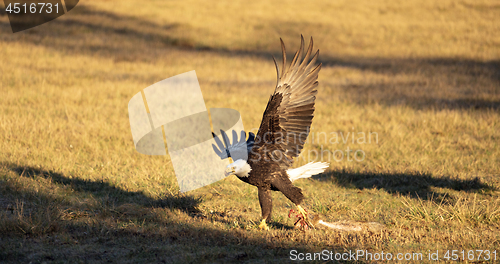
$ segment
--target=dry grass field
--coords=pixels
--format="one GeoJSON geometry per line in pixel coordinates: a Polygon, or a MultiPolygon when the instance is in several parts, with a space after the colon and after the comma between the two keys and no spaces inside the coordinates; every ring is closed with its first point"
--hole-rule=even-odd
{"type": "MultiPolygon", "coordinates": [[[[471,249],[477,262],[478,250],[496,251],[497,262],[500,257],[500,3],[494,0],[342,1],[104,1],[84,0],[68,14],[36,28],[13,34],[4,11],[0,15],[0,263],[103,263],[165,263],[290,262],[290,250],[313,253],[326,249],[338,253],[361,250],[373,253],[423,253],[423,262],[431,262],[427,256],[438,250],[442,262],[447,250],[464,250],[466,262],[471,249]],[[272,56],[281,58],[279,38],[283,38],[291,57],[299,45],[301,33],[306,39],[313,36],[323,64],[311,137],[294,166],[316,159],[330,162],[330,168],[323,174],[296,183],[306,194],[304,206],[330,221],[374,221],[386,225],[381,231],[343,232],[322,229],[305,232],[293,229],[293,219],[286,217],[293,204],[280,193],[274,193],[273,219],[268,232],[259,230],[260,210],[256,189],[232,176],[209,186],[180,194],[169,156],[148,156],[140,154],[134,149],[126,107],[132,96],[147,86],[169,77],[195,69],[207,107],[229,107],[239,111],[248,130],[258,127],[269,96],[274,88],[276,77],[272,56]],[[359,132],[372,135],[371,141],[358,140],[359,132]],[[348,133],[356,139],[342,140],[348,133]]],[[[494,260],[486,261],[484,252],[478,260],[491,264],[494,260]]],[[[375,262],[366,259],[345,262],[375,262]]]]}

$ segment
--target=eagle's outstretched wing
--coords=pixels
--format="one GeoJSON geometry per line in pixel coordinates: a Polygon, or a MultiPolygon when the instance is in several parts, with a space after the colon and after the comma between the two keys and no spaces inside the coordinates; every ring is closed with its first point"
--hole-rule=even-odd
{"type": "Polygon", "coordinates": [[[318,84],[317,79],[322,64],[316,65],[319,49],[310,60],[313,48],[313,39],[310,40],[310,44],[304,57],[304,40],[301,35],[301,45],[288,68],[286,64],[286,51],[282,39],[281,42],[283,59],[281,72],[275,59],[277,74],[277,84],[274,92],[271,96],[263,116],[262,122],[256,137],[251,159],[262,158],[267,159],[271,159],[284,169],[288,168],[293,163],[293,158],[299,155],[303,147],[308,136],[313,117],[315,100],[317,92],[316,88],[318,84]]]}
{"type": "Polygon", "coordinates": [[[212,132],[213,137],[217,145],[212,144],[212,147],[215,153],[222,159],[226,159],[232,157],[235,161],[239,159],[247,160],[248,154],[253,146],[254,142],[255,136],[252,132],[249,132],[249,136],[247,140],[245,131],[241,131],[241,135],[238,141],[238,136],[235,130],[232,131],[233,142],[231,145],[229,138],[226,133],[222,130],[220,130],[222,141],[212,132]]]}

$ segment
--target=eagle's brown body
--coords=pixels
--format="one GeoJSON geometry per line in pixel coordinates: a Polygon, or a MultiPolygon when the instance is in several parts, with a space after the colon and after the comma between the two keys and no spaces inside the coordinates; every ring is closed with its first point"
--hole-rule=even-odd
{"type": "Polygon", "coordinates": [[[286,171],[293,164],[293,158],[299,155],[308,136],[313,117],[318,74],[322,64],[316,65],[316,61],[319,52],[318,50],[309,62],[313,47],[312,37],[308,49],[303,59],[304,41],[301,37],[301,46],[288,68],[286,66],[286,53],[283,41],[281,41],[283,54],[281,73],[275,60],[278,77],[277,85],[274,92],[271,96],[264,112],[262,121],[253,146],[248,155],[248,163],[252,169],[248,177],[237,177],[241,180],[257,187],[263,218],[268,221],[271,215],[272,207],[271,190],[280,191],[297,206],[303,201],[303,195],[301,189],[292,185],[286,171]]]}

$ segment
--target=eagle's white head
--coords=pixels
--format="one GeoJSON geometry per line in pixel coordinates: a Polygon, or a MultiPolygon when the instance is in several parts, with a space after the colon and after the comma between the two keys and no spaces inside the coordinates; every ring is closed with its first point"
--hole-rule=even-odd
{"type": "Polygon", "coordinates": [[[251,169],[250,165],[244,160],[242,159],[238,159],[238,160],[230,164],[226,167],[225,176],[228,176],[234,174],[239,177],[248,177],[249,173],[250,173],[251,169]]]}

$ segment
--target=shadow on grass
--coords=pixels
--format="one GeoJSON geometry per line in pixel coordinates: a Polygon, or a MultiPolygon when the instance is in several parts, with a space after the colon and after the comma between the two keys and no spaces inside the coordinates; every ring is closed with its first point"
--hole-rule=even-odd
{"type": "MultiPolygon", "coordinates": [[[[77,262],[140,262],[153,263],[234,262],[262,259],[274,260],[280,263],[289,261],[289,252],[293,249],[304,252],[311,250],[306,245],[299,242],[293,243],[287,240],[275,240],[273,235],[267,232],[250,232],[240,228],[225,230],[202,220],[196,209],[199,199],[190,196],[180,197],[170,197],[156,201],[138,192],[128,192],[112,186],[108,183],[71,179],[64,175],[53,171],[7,163],[0,163],[1,166],[16,173],[19,177],[42,178],[51,180],[53,184],[69,186],[75,191],[71,196],[78,197],[78,192],[86,192],[100,200],[114,199],[117,204],[89,205],[82,210],[79,206],[68,202],[64,194],[60,196],[47,193],[19,184],[15,178],[0,180],[0,262],[4,263],[60,261],[69,258],[77,262]],[[134,202],[138,207],[129,207],[139,214],[127,213],[127,207],[119,206],[134,202]],[[15,203],[10,213],[2,208],[5,202],[15,203]],[[185,216],[170,210],[161,210],[162,207],[182,210],[189,213],[185,216]],[[20,209],[19,204],[23,204],[25,209],[20,209]]],[[[276,223],[272,224],[275,228],[288,229],[276,223]]]]}
{"type": "Polygon", "coordinates": [[[198,213],[197,205],[201,202],[201,198],[180,194],[176,196],[171,195],[160,199],[154,199],[147,196],[140,192],[136,192],[126,191],[111,185],[109,183],[102,181],[93,181],[74,178],[70,178],[59,173],[31,167],[27,166],[21,166],[14,164],[2,164],[20,176],[34,178],[41,177],[52,180],[54,183],[69,186],[76,192],[83,192],[92,194],[94,197],[106,200],[115,203],[115,207],[126,203],[134,203],[142,206],[159,207],[174,209],[179,209],[188,213],[198,213]]]}
{"type": "Polygon", "coordinates": [[[478,177],[468,180],[446,177],[441,177],[437,178],[428,174],[416,173],[397,173],[393,174],[385,173],[357,173],[342,171],[332,171],[326,173],[314,176],[311,178],[321,181],[332,180],[337,184],[346,188],[367,189],[375,188],[378,189],[383,189],[389,193],[394,194],[401,194],[412,198],[428,200],[432,199],[439,202],[452,202],[454,198],[446,193],[437,192],[432,190],[433,187],[448,189],[459,191],[478,192],[488,192],[496,190],[496,188],[487,184],[482,182],[478,177]]]}
{"type": "MultiPolygon", "coordinates": [[[[291,246],[276,240],[263,231],[259,236],[248,237],[245,230],[225,231],[214,228],[205,228],[188,224],[170,224],[165,228],[156,228],[148,226],[139,232],[133,229],[111,227],[100,221],[91,227],[74,223],[67,223],[65,227],[66,232],[60,232],[56,235],[39,238],[34,243],[25,238],[20,240],[12,236],[2,236],[5,243],[0,245],[0,260],[14,263],[25,262],[33,262],[40,263],[48,261],[61,261],[71,256],[72,262],[93,263],[119,262],[160,263],[239,263],[243,261],[250,261],[264,263],[272,260],[272,263],[289,263],[290,251],[294,249],[300,252],[310,252],[306,245],[291,246]],[[31,247],[19,247],[19,240],[31,247]]],[[[328,247],[332,250],[341,250],[341,248],[328,247]]]]}
{"type": "Polygon", "coordinates": [[[278,221],[272,221],[268,224],[271,228],[275,229],[290,230],[294,230],[295,228],[293,226],[284,224],[282,222],[278,221]]]}

